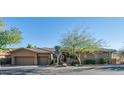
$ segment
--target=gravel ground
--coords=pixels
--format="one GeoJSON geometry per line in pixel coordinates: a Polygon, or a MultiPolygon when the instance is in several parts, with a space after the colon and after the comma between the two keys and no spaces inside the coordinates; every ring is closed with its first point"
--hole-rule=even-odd
{"type": "Polygon", "coordinates": [[[50,67],[34,66],[19,66],[0,67],[0,75],[124,75],[124,65],[93,65],[89,66],[85,66],[75,67],[71,66],[65,67],[50,67]]]}

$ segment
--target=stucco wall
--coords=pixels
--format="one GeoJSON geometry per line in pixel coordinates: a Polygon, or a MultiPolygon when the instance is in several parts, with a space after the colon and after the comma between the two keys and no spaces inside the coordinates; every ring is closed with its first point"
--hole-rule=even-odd
{"type": "Polygon", "coordinates": [[[111,58],[112,57],[112,53],[104,52],[101,52],[97,53],[93,53],[95,54],[90,53],[82,54],[81,57],[82,61],[84,59],[93,59],[106,58],[111,58]]]}
{"type": "Polygon", "coordinates": [[[48,53],[39,53],[38,56],[41,57],[39,56],[46,57],[50,57],[52,55],[48,53]]]}
{"type": "Polygon", "coordinates": [[[7,52],[0,52],[0,58],[10,58],[11,56],[11,54],[7,52]]]}
{"type": "Polygon", "coordinates": [[[12,52],[12,56],[35,56],[36,53],[26,50],[20,49],[22,50],[18,50],[14,52],[12,52]]]}

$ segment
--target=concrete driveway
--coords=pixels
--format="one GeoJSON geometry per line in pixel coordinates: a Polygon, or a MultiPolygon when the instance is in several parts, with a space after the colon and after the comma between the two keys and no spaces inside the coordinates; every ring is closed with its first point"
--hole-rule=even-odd
{"type": "Polygon", "coordinates": [[[51,67],[35,66],[18,66],[0,67],[0,75],[124,75],[124,65],[89,65],[91,66],[87,65],[88,66],[84,65],[86,66],[75,67],[71,66],[65,67],[53,67],[55,66],[51,67]]]}

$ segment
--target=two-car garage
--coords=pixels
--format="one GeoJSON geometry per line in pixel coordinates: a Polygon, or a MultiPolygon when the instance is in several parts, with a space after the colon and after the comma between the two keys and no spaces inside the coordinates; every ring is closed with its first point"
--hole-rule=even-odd
{"type": "Polygon", "coordinates": [[[24,48],[20,48],[22,49],[18,49],[14,51],[12,51],[12,64],[15,65],[48,65],[49,63],[50,58],[51,56],[51,52],[46,50],[40,49],[34,49],[24,48]]]}

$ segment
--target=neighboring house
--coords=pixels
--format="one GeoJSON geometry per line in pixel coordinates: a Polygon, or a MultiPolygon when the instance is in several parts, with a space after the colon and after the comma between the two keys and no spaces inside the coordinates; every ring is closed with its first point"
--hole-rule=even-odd
{"type": "Polygon", "coordinates": [[[5,65],[10,64],[11,64],[11,55],[9,51],[3,51],[5,52],[0,52],[0,65],[7,64],[5,65]]]}
{"type": "Polygon", "coordinates": [[[0,52],[0,59],[9,58],[11,58],[11,56],[10,52],[0,52]]]}
{"type": "MultiPolygon", "coordinates": [[[[55,52],[54,48],[20,48],[16,49],[11,49],[9,50],[11,51],[7,52],[0,53],[0,59],[3,58],[11,58],[11,64],[14,65],[48,65],[50,62],[52,58],[53,60],[54,50],[55,52]]],[[[100,50],[93,54],[89,53],[82,54],[81,59],[82,61],[86,59],[95,59],[96,61],[100,58],[108,58],[110,59],[109,63],[110,61],[110,64],[118,64],[118,55],[117,55],[115,50],[109,49],[100,49],[100,50]],[[115,55],[116,53],[116,57],[115,55]]],[[[64,55],[65,55],[65,60],[65,62],[69,63],[68,60],[68,56],[64,54],[66,54],[68,52],[64,53],[66,52],[64,50],[62,54],[64,55]]]]}

